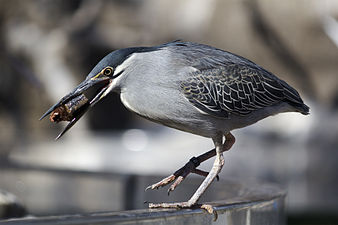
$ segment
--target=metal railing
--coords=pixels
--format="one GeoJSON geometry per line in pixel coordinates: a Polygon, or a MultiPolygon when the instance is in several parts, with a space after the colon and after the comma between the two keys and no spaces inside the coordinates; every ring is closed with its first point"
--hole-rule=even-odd
{"type": "Polygon", "coordinates": [[[197,207],[192,209],[147,209],[143,202],[180,201],[187,199],[200,183],[201,179],[191,177],[185,181],[183,185],[168,198],[166,196],[166,189],[144,192],[144,188],[147,184],[156,182],[160,177],[146,176],[137,176],[83,172],[65,171],[36,168],[2,168],[0,175],[0,187],[14,193],[27,208],[30,216],[18,219],[0,220],[0,224],[33,224],[42,224],[46,225],[55,224],[149,224],[183,224],[187,225],[210,224],[252,225],[256,224],[263,225],[285,225],[285,219],[284,211],[285,205],[285,191],[275,185],[271,184],[225,179],[214,183],[202,198],[200,202],[208,202],[213,206],[218,218],[215,222],[215,216],[197,207]],[[97,211],[99,213],[90,213],[97,211]]]}

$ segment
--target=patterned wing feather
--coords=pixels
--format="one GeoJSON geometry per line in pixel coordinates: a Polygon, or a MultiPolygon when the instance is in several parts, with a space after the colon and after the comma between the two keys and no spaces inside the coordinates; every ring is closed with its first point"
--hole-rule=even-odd
{"type": "Polygon", "coordinates": [[[196,107],[205,113],[218,117],[228,118],[230,114],[242,115],[246,115],[256,110],[273,105],[284,100],[288,100],[292,102],[302,102],[298,94],[295,90],[279,79],[268,72],[260,68],[245,64],[242,65],[233,63],[226,66],[221,66],[211,69],[199,70],[195,72],[185,81],[181,83],[182,90],[188,100],[196,107]]]}

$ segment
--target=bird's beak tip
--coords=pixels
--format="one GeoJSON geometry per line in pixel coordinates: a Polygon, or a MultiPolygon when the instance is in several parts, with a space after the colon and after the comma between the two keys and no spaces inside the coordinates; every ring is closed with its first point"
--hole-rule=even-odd
{"type": "Polygon", "coordinates": [[[61,137],[63,135],[59,134],[55,139],[55,141],[58,141],[61,137]]]}
{"type": "Polygon", "coordinates": [[[46,113],[42,115],[39,119],[39,121],[43,120],[48,114],[46,114],[46,113]]]}

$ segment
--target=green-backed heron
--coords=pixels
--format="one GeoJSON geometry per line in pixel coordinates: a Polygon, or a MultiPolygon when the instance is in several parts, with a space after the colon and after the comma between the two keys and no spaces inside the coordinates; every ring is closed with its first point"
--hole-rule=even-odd
{"type": "MultiPolygon", "coordinates": [[[[85,91],[95,85],[100,84],[98,94],[89,100],[88,108],[113,91],[119,93],[123,104],[130,110],[147,119],[167,126],[213,139],[215,149],[193,158],[184,166],[172,175],[147,188],[153,189],[164,186],[173,182],[168,191],[173,191],[178,184],[191,172],[205,176],[206,178],[194,194],[187,202],[154,204],[150,204],[150,207],[189,207],[195,205],[201,196],[219,173],[224,163],[223,152],[229,150],[236,140],[230,131],[247,126],[269,116],[284,112],[298,112],[305,115],[309,113],[309,107],[304,104],[298,92],[284,81],[278,78],[270,72],[249,60],[237,55],[206,45],[188,42],[175,41],[170,43],[152,47],[136,47],[117,50],[104,57],[93,69],[82,83],[45,113],[41,119],[62,105],[81,95],[85,91]],[[216,155],[213,166],[209,173],[196,168],[200,163],[216,155]]],[[[84,114],[85,110],[80,113],[70,122],[61,135],[66,131],[84,114]]]]}

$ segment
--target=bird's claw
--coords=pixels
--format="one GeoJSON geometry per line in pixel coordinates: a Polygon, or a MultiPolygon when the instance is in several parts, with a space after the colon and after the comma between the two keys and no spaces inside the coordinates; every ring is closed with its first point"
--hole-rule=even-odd
{"type": "Polygon", "coordinates": [[[213,208],[213,206],[208,204],[204,204],[199,208],[206,210],[209,214],[213,214],[214,218],[213,217],[213,221],[216,221],[218,217],[217,211],[213,208]]]}
{"type": "Polygon", "coordinates": [[[197,204],[193,204],[188,201],[187,202],[169,203],[149,203],[149,208],[178,208],[176,209],[185,208],[189,208],[194,207],[203,209],[207,211],[208,213],[213,215],[214,216],[213,221],[216,221],[218,217],[217,211],[216,211],[212,205],[208,204],[203,204],[201,205],[197,204]]]}
{"type": "Polygon", "coordinates": [[[177,186],[186,178],[182,176],[179,176],[175,181],[170,187],[167,192],[168,194],[169,195],[171,191],[174,191],[177,186]]]}
{"type": "Polygon", "coordinates": [[[149,208],[188,208],[192,206],[192,205],[187,202],[180,202],[178,203],[149,203],[149,208]]]}
{"type": "MultiPolygon", "coordinates": [[[[171,191],[174,191],[177,186],[191,173],[193,173],[206,177],[208,174],[208,172],[200,170],[201,169],[196,169],[200,164],[199,158],[193,157],[181,168],[175,172],[171,175],[165,178],[158,182],[147,187],[145,190],[146,191],[150,189],[154,190],[167,185],[173,182],[174,182],[169,188],[167,192],[169,196],[171,191]]],[[[217,175],[216,179],[219,180],[219,176],[217,175]]]]}
{"type": "Polygon", "coordinates": [[[171,175],[167,177],[161,180],[161,181],[151,185],[146,188],[145,191],[149,190],[150,189],[159,189],[157,188],[162,187],[172,182],[176,179],[176,176],[175,175],[171,175]]]}

